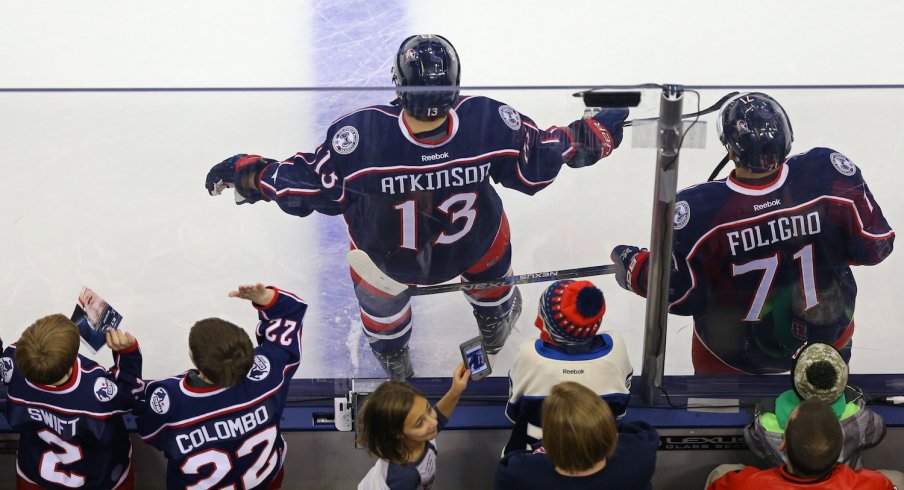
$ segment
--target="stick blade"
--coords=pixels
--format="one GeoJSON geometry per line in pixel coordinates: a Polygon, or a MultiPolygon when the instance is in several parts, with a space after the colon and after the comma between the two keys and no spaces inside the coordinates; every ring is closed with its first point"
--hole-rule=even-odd
{"type": "Polygon", "coordinates": [[[348,251],[347,260],[350,266],[364,281],[382,291],[393,296],[397,296],[407,290],[407,286],[391,278],[381,271],[367,254],[358,248],[348,251]]]}

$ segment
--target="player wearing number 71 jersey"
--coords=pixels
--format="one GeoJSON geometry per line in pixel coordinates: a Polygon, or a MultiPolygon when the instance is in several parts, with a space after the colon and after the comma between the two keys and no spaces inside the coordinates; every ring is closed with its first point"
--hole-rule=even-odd
{"type": "Polygon", "coordinates": [[[136,411],[138,430],[142,439],[162,451],[168,461],[167,488],[215,488],[280,489],[287,446],[279,432],[279,423],[286,400],[290,381],[300,362],[302,320],[308,305],[291,293],[257,284],[240,287],[229,296],[250,300],[257,310],[260,321],[256,330],[258,347],[253,348],[247,333],[232,323],[216,318],[201,320],[192,327],[189,336],[190,355],[196,368],[176,376],[149,383],[136,411]]]}
{"type": "MultiPolygon", "coordinates": [[[[399,90],[396,105],[366,107],[341,117],[329,126],[324,143],[312,153],[299,153],[282,163],[252,155],[237,155],[211,168],[205,183],[211,195],[233,185],[244,202],[275,201],[285,213],[304,217],[315,212],[344,216],[353,247],[365,251],[381,271],[398,281],[411,284],[437,284],[460,276],[466,281],[489,281],[511,274],[510,232],[502,202],[491,181],[532,196],[553,182],[564,163],[576,168],[591,165],[610,154],[622,139],[621,124],[628,115],[628,109],[612,109],[562,127],[540,130],[532,120],[500,101],[478,96],[459,96],[460,66],[457,53],[449,41],[438,35],[415,35],[404,40],[394,60],[393,79],[399,90]],[[429,86],[437,90],[416,91],[429,86]]],[[[352,273],[363,325],[374,354],[391,377],[400,379],[413,376],[407,345],[411,334],[412,314],[409,295],[387,297],[352,273]]],[[[500,351],[522,307],[517,288],[503,287],[466,292],[487,351],[492,354],[500,351]]]]}
{"type": "MultiPolygon", "coordinates": [[[[832,343],[849,361],[857,289],[850,265],[875,265],[892,253],[894,235],[858,168],[845,155],[824,147],[787,158],[793,137],[790,123],[781,105],[763,93],[747,93],[730,100],[722,107],[718,123],[719,137],[737,166],[728,178],[692,186],[677,193],[674,222],[673,266],[669,287],[670,313],[693,316],[692,361],[697,374],[763,374],[790,370],[793,355],[804,342],[832,343]]],[[[632,246],[616,246],[611,256],[621,270],[615,275],[620,286],[645,296],[647,291],[648,252],[632,246]]]]}

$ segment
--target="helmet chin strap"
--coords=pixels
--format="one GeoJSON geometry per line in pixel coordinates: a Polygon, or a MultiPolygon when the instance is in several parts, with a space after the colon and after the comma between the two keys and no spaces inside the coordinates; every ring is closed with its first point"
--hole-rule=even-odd
{"type": "Polygon", "coordinates": [[[730,159],[730,155],[731,154],[727,153],[717,165],[707,180],[708,181],[713,181],[718,175],[721,171],[726,165],[730,159]]]}

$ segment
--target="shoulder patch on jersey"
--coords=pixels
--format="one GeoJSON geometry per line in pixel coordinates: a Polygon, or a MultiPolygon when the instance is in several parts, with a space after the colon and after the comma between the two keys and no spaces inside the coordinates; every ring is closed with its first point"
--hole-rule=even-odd
{"type": "Polygon", "coordinates": [[[247,376],[248,379],[255,381],[259,381],[265,379],[269,374],[271,370],[271,367],[269,359],[262,355],[256,355],[253,360],[253,364],[247,376]]]}
{"type": "Polygon", "coordinates": [[[843,154],[835,152],[830,155],[831,162],[838,172],[844,175],[849,176],[853,175],[856,171],[856,167],[854,163],[845,156],[843,154]]]}
{"type": "Polygon", "coordinates": [[[689,204],[685,201],[680,201],[675,204],[674,213],[674,229],[677,230],[684,228],[689,221],[691,214],[689,204]]]}
{"type": "Polygon", "coordinates": [[[106,378],[101,377],[96,380],[94,386],[94,392],[97,399],[102,402],[106,402],[112,400],[116,395],[118,391],[117,385],[112,381],[106,378]]]}
{"type": "Polygon", "coordinates": [[[0,360],[0,376],[5,384],[9,384],[11,380],[14,368],[13,360],[8,357],[2,357],[0,360]]]}
{"type": "Polygon", "coordinates": [[[159,414],[165,414],[170,409],[170,396],[166,390],[162,387],[157,387],[153,392],[150,398],[149,405],[153,411],[159,414]]]}
{"type": "Polygon", "coordinates": [[[522,123],[520,114],[514,109],[507,105],[501,105],[498,109],[499,114],[505,124],[511,129],[516,131],[521,128],[522,123]]]}
{"type": "Polygon", "coordinates": [[[360,138],[358,130],[353,126],[344,126],[335,133],[332,139],[332,148],[338,153],[343,155],[351,153],[357,148],[360,138]]]}

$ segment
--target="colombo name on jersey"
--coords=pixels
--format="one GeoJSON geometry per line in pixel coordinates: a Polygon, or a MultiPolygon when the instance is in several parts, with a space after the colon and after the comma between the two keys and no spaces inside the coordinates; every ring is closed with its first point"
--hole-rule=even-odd
{"type": "Polygon", "coordinates": [[[670,313],[694,316],[696,340],[727,365],[747,373],[760,374],[786,371],[791,368],[792,355],[803,342],[825,342],[841,348],[849,341],[853,332],[853,317],[857,287],[849,265],[873,265],[882,261],[892,252],[894,234],[863,179],[860,170],[845,156],[828,148],[816,148],[786,160],[772,181],[760,186],[746,185],[733,177],[697,185],[681,191],[676,197],[674,244],[675,267],[670,278],[670,313]]]}
{"type": "Polygon", "coordinates": [[[47,488],[109,489],[118,487],[125,482],[131,469],[131,444],[122,416],[133,408],[136,397],[145,385],[141,380],[142,358],[137,342],[132,348],[113,353],[114,366],[108,371],[93,361],[78,355],[69,380],[62,385],[52,386],[30,383],[15,367],[15,344],[8,347],[0,360],[0,372],[8,388],[7,420],[20,435],[17,457],[17,474],[27,482],[47,488]]]}
{"type": "Polygon", "coordinates": [[[307,304],[289,292],[275,289],[276,295],[270,305],[257,306],[260,322],[256,329],[257,342],[253,365],[246,378],[236,386],[228,388],[213,386],[201,389],[188,383],[189,372],[147,384],[143,398],[135,411],[139,434],[147,442],[163,452],[168,461],[167,488],[217,488],[221,485],[242,483],[243,488],[262,488],[274,479],[282,467],[286,453],[285,443],[279,432],[279,423],[288,393],[289,383],[300,362],[302,321],[307,304]]]}
{"type": "Polygon", "coordinates": [[[491,246],[503,217],[503,205],[490,180],[524,193],[533,194],[550,184],[575,150],[565,129],[539,130],[532,120],[500,102],[484,97],[461,97],[448,113],[448,135],[437,141],[420,140],[407,126],[398,106],[371,106],[341,117],[328,128],[326,140],[313,154],[299,153],[287,161],[270,164],[260,175],[260,189],[265,197],[276,202],[286,212],[304,217],[314,211],[332,215],[343,214],[354,246],[365,251],[385,273],[402,282],[425,284],[442,282],[457,276],[478,262],[491,246]]]}

